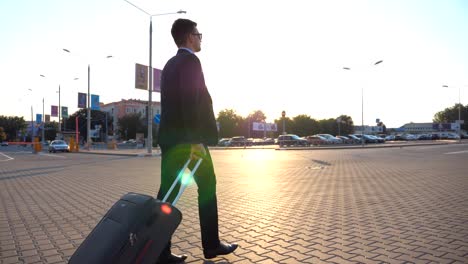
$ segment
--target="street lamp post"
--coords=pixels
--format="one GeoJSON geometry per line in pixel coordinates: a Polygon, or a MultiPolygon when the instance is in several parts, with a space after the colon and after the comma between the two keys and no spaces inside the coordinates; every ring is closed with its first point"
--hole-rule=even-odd
{"type": "Polygon", "coordinates": [[[148,129],[147,133],[148,133],[146,145],[147,145],[147,150],[148,154],[152,154],[152,140],[153,142],[152,135],[152,99],[153,79],[152,56],[152,17],[157,16],[177,14],[186,14],[186,11],[180,10],[176,12],[165,13],[157,14],[151,14],[127,0],[123,0],[125,1],[150,17],[149,38],[149,66],[148,68],[149,72],[148,77],[149,75],[148,90],[148,100],[147,121],[148,129]]]}
{"type": "MultiPolygon", "coordinates": [[[[58,113],[59,120],[58,125],[59,123],[58,130],[60,134],[61,132],[61,86],[59,83],[59,90],[55,92],[59,94],[59,98],[58,113]]],[[[46,76],[42,74],[40,74],[40,77],[46,78],[46,76]]],[[[72,80],[77,80],[80,78],[75,78],[72,80]]],[[[44,98],[43,100],[43,109],[44,107],[44,98]]],[[[44,108],[43,110],[43,115],[44,113],[44,108]]]]}
{"type": "MultiPolygon", "coordinates": [[[[88,151],[90,150],[91,136],[90,132],[91,128],[91,114],[90,89],[90,64],[88,64],[88,71],[87,75],[88,81],[87,103],[87,133],[86,148],[88,151]]],[[[62,50],[68,53],[71,53],[71,51],[67,49],[64,49],[62,50]]],[[[109,55],[105,57],[107,58],[111,58],[114,56],[110,55],[109,55]]]]}
{"type": "Polygon", "coordinates": [[[283,123],[283,135],[285,135],[286,134],[285,129],[285,119],[286,113],[283,109],[282,113],[283,123]]]}
{"type": "MultiPolygon", "coordinates": [[[[363,119],[364,115],[364,106],[363,87],[361,87],[361,139],[362,147],[364,147],[365,140],[364,139],[364,117],[363,119]]],[[[373,64],[374,66],[379,64],[383,62],[383,60],[379,60],[373,64]]],[[[349,67],[343,67],[344,70],[351,70],[351,68],[349,67]]]]}
{"type": "MultiPolygon", "coordinates": [[[[461,144],[461,108],[460,91],[460,87],[458,87],[458,97],[459,101],[458,106],[458,129],[459,141],[461,144]]],[[[447,85],[443,85],[444,88],[449,88],[449,86],[447,85]]]]}

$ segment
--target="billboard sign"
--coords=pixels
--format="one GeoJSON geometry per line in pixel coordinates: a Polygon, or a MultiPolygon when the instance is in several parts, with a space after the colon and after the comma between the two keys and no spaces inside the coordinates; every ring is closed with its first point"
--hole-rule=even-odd
{"type": "Polygon", "coordinates": [[[277,131],[277,125],[274,123],[267,123],[257,122],[253,122],[252,127],[253,131],[277,131]]]}

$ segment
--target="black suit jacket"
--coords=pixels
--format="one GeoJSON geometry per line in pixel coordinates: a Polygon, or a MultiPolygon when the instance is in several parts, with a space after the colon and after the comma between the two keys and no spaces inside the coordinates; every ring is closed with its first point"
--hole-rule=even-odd
{"type": "Polygon", "coordinates": [[[197,56],[184,49],[179,49],[176,56],[172,57],[167,63],[162,71],[161,80],[161,117],[158,140],[159,145],[193,144],[202,143],[208,145],[212,145],[217,144],[218,138],[218,134],[215,117],[213,112],[212,101],[206,86],[200,62],[197,56]]]}

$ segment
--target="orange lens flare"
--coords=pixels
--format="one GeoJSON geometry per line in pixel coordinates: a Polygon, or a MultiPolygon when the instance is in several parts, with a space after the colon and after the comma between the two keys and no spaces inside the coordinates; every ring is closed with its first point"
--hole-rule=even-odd
{"type": "Polygon", "coordinates": [[[161,206],[161,210],[164,214],[168,215],[171,214],[172,210],[172,209],[169,205],[165,204],[162,204],[161,206]]]}

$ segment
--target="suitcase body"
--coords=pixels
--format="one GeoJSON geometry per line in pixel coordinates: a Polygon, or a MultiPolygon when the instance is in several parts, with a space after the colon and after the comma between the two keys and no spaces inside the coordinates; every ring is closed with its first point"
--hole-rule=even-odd
{"type": "MultiPolygon", "coordinates": [[[[69,262],[71,264],[77,264],[134,263],[154,263],[158,260],[159,256],[169,241],[172,235],[182,220],[182,214],[174,205],[187,186],[182,185],[178,195],[173,204],[164,202],[172,191],[182,176],[181,172],[162,202],[148,195],[133,193],[125,194],[120,200],[116,202],[82,243],[72,256],[69,262]]],[[[192,171],[190,176],[192,177],[202,160],[200,160],[192,171]]],[[[182,171],[186,169],[190,160],[185,165],[182,171]]]]}

